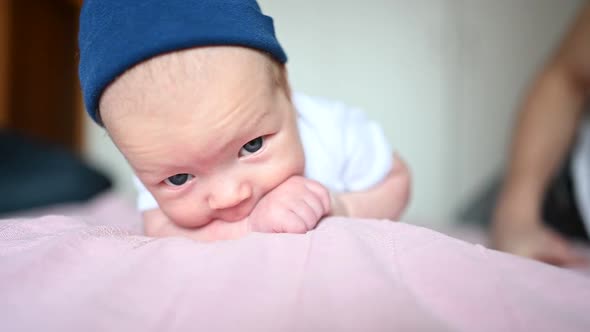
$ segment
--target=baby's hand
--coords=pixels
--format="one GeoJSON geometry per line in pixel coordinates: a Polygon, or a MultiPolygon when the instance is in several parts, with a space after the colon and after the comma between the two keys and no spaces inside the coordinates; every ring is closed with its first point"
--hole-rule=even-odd
{"type": "Polygon", "coordinates": [[[280,233],[305,233],[315,227],[320,219],[329,212],[331,208],[330,193],[324,186],[317,182],[300,176],[292,176],[284,182],[268,193],[260,200],[250,215],[248,219],[250,230],[255,232],[280,233]]]}

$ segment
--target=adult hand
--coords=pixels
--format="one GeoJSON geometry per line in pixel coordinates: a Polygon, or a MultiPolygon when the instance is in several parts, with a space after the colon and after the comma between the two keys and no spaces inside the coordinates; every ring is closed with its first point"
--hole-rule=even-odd
{"type": "Polygon", "coordinates": [[[536,221],[516,226],[510,225],[506,222],[497,222],[494,226],[492,234],[492,244],[496,249],[521,256],[534,259],[558,266],[568,266],[579,265],[587,263],[583,257],[577,254],[565,238],[545,226],[540,222],[536,221]]]}

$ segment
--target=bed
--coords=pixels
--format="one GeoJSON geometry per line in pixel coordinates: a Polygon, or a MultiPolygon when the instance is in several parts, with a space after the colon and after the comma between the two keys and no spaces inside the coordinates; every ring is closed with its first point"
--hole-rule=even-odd
{"type": "Polygon", "coordinates": [[[566,270],[490,250],[479,244],[484,238],[477,229],[449,229],[438,232],[414,225],[387,221],[328,218],[306,235],[284,234],[252,234],[243,239],[206,244],[182,238],[149,238],[142,235],[138,216],[131,204],[112,193],[106,193],[87,203],[56,206],[3,217],[0,226],[0,331],[367,331],[590,331],[590,278],[587,270],[566,270]]]}

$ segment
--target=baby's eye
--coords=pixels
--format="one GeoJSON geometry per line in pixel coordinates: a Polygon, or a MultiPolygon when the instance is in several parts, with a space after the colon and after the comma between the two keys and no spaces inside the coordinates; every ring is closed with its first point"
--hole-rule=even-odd
{"type": "Polygon", "coordinates": [[[255,153],[256,152],[262,148],[264,141],[263,137],[259,137],[255,139],[250,141],[243,146],[240,150],[239,155],[240,157],[255,153]]]}
{"type": "Polygon", "coordinates": [[[180,173],[182,174],[177,174],[173,176],[167,178],[164,182],[169,185],[172,186],[181,186],[185,184],[187,182],[194,178],[194,176],[186,173],[180,173]]]}

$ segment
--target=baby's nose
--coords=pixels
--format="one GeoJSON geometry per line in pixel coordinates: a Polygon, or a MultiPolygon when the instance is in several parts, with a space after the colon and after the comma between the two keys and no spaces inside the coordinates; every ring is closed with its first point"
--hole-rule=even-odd
{"type": "Polygon", "coordinates": [[[218,186],[214,192],[212,192],[208,199],[208,203],[210,208],[214,210],[220,210],[234,207],[247,200],[252,196],[252,190],[251,186],[245,183],[241,183],[237,184],[228,182],[224,182],[224,183],[218,186]]]}

